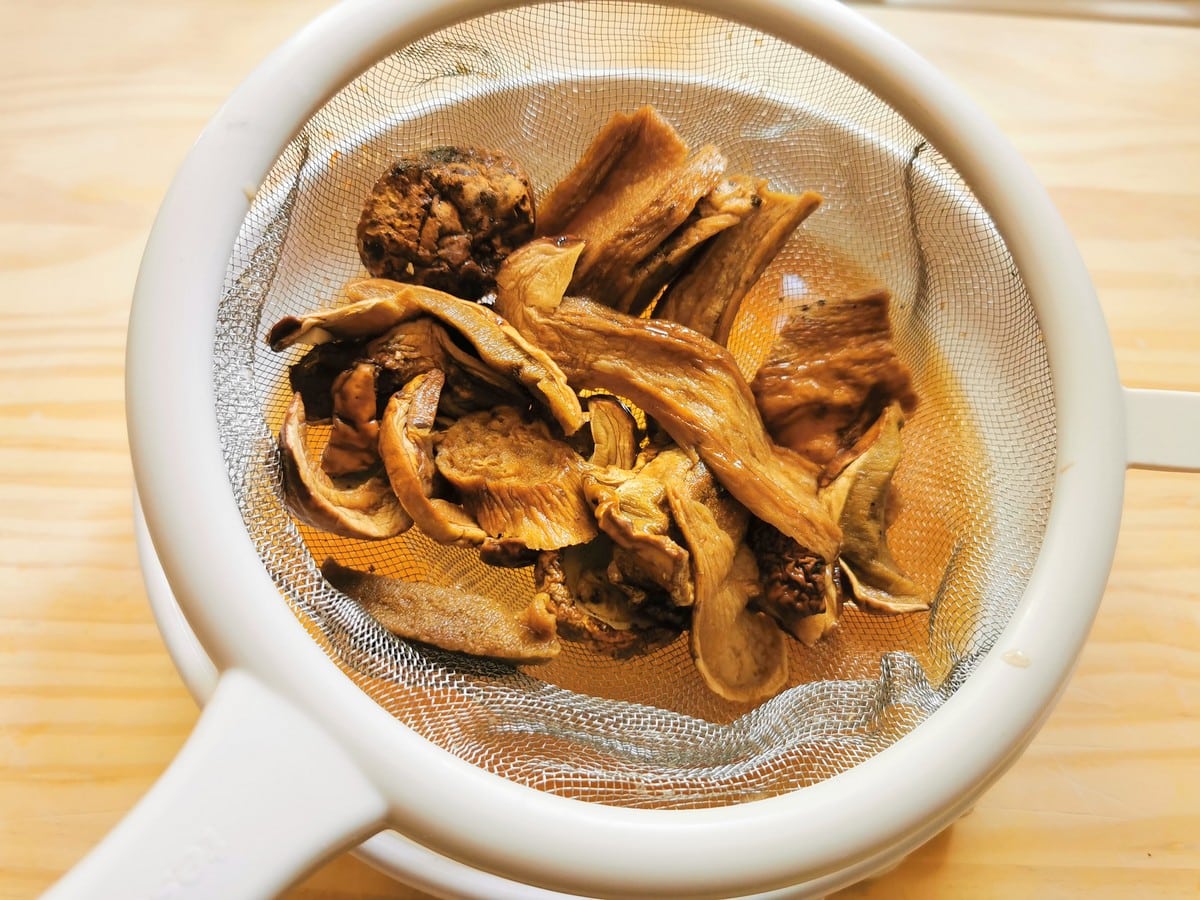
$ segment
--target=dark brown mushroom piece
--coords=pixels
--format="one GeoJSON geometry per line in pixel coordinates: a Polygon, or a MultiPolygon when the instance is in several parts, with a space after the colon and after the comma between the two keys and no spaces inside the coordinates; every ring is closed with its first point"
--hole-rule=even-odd
{"type": "Polygon", "coordinates": [[[333,413],[333,385],[339,376],[364,358],[364,345],[360,342],[342,342],[338,341],[313,347],[298,361],[289,367],[289,384],[293,393],[301,394],[307,422],[311,424],[325,424],[331,421],[333,413]]]}
{"type": "Polygon", "coordinates": [[[544,351],[528,342],[515,328],[490,309],[430,288],[381,279],[358,279],[343,288],[342,304],[331,310],[317,312],[301,317],[286,316],[274,325],[267,336],[268,344],[277,351],[296,344],[320,345],[332,341],[356,341],[379,337],[402,323],[423,316],[432,317],[456,330],[470,343],[482,361],[493,370],[515,379],[547,408],[566,434],[574,434],[586,421],[579,399],[560,368],[544,351]]]}
{"type": "Polygon", "coordinates": [[[519,409],[504,406],[490,411],[470,414],[455,421],[442,435],[434,456],[438,471],[455,488],[464,508],[488,536],[516,541],[533,550],[549,550],[590,541],[599,532],[582,488],[587,463],[541,420],[527,420],[519,409]]]}
{"type": "Polygon", "coordinates": [[[375,390],[376,366],[363,362],[356,364],[339,375],[332,384],[332,427],[321,458],[322,469],[331,477],[347,476],[367,471],[379,463],[379,424],[376,414],[377,403],[375,390]]]}
{"type": "Polygon", "coordinates": [[[817,495],[817,467],[800,455],[774,444],[767,434],[749,388],[729,350],[686,327],[670,321],[636,318],[582,298],[564,297],[573,262],[582,249],[578,242],[563,240],[534,240],[508,258],[497,278],[497,311],[553,359],[574,389],[606,391],[629,400],[655,421],[681,448],[694,450],[725,488],[748,509],[830,563],[837,557],[841,531],[817,495]]]}
{"type": "Polygon", "coordinates": [[[435,148],[399,158],[379,179],[365,203],[357,229],[359,253],[365,267],[373,276],[426,285],[472,301],[490,290],[498,266],[507,253],[533,237],[535,210],[530,178],[520,164],[502,152],[477,148],[448,146],[435,148]]]}
{"type": "Polygon", "coordinates": [[[683,324],[723,345],[727,343],[742,302],[798,226],[821,204],[821,195],[810,191],[798,195],[771,190],[763,179],[744,179],[753,186],[750,209],[708,243],[679,278],[668,285],[653,315],[683,324]]]}
{"type": "Polygon", "coordinates": [[[700,241],[737,220],[732,217],[707,221],[703,226],[685,227],[700,201],[722,183],[726,161],[713,146],[705,146],[692,154],[677,132],[652,107],[645,106],[630,114],[617,113],[605,124],[573,168],[541,202],[537,234],[547,236],[570,234],[587,242],[573,276],[570,289],[624,312],[636,311],[634,305],[650,301],[658,289],[645,286],[648,278],[655,284],[663,275],[663,259],[654,255],[664,243],[671,243],[675,249],[662,251],[676,266],[700,241]]]}
{"type": "Polygon", "coordinates": [[[380,426],[378,446],[392,490],[417,527],[432,540],[448,545],[477,546],[488,537],[470,515],[458,504],[436,496],[433,433],[444,376],[439,370],[433,370],[417,376],[393,396],[386,409],[380,426]]]}
{"type": "Polygon", "coordinates": [[[746,544],[755,557],[761,588],[759,595],[753,600],[753,608],[771,617],[782,630],[810,647],[836,626],[841,612],[840,600],[834,566],[767,523],[756,521],[750,528],[746,544]]]}
{"type": "Polygon", "coordinates": [[[879,289],[837,302],[820,301],[800,307],[794,316],[782,326],[768,357],[751,382],[751,390],[769,432],[776,442],[793,450],[825,469],[824,484],[856,454],[853,447],[889,405],[896,402],[907,415],[915,409],[917,401],[908,369],[895,350],[889,318],[890,294],[879,289]]]}
{"type": "Polygon", "coordinates": [[[520,664],[542,664],[558,656],[562,648],[556,636],[556,619],[546,607],[544,598],[535,596],[527,608],[515,615],[504,605],[488,597],[424,582],[411,582],[345,567],[330,559],[321,566],[322,574],[331,585],[357,602],[388,631],[401,637],[451,651],[520,664]]]}
{"type": "Polygon", "coordinates": [[[278,440],[286,506],[296,519],[319,529],[341,536],[366,540],[381,540],[397,536],[411,527],[412,521],[400,504],[384,475],[374,473],[354,479],[330,478],[310,455],[307,444],[307,427],[301,395],[296,392],[284,416],[278,440]]]}

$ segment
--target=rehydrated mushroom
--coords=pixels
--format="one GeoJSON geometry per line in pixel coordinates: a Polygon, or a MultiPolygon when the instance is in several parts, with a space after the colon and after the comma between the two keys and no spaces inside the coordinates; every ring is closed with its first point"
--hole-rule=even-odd
{"type": "Polygon", "coordinates": [[[690,633],[690,646],[695,665],[709,687],[726,699],[739,702],[753,702],[773,696],[787,683],[788,671],[784,633],[769,619],[750,608],[750,601],[759,591],[758,574],[753,555],[744,545],[736,551],[729,573],[710,590],[698,595],[690,633]]]}
{"type": "Polygon", "coordinates": [[[639,597],[604,577],[610,550],[603,537],[588,544],[540,553],[535,564],[534,577],[537,595],[557,620],[558,634],[564,640],[582,644],[595,652],[616,659],[625,659],[650,652],[675,640],[686,626],[691,610],[644,595],[639,597]]]}
{"type": "Polygon", "coordinates": [[[300,393],[308,424],[325,424],[332,420],[333,412],[333,384],[341,374],[364,358],[364,345],[360,342],[335,342],[314,347],[289,368],[289,383],[293,393],[300,393]]]}
{"type": "Polygon", "coordinates": [[[595,467],[615,466],[624,469],[633,469],[637,457],[639,441],[637,422],[628,409],[616,398],[605,395],[593,395],[587,398],[587,409],[593,446],[589,461],[595,467]]]}
{"type": "Polygon", "coordinates": [[[341,373],[334,381],[331,390],[333,398],[331,431],[321,459],[322,469],[332,477],[344,476],[363,472],[378,464],[379,423],[376,417],[376,367],[369,363],[359,363],[341,373]]]}
{"type": "Polygon", "coordinates": [[[380,427],[379,448],[392,490],[417,527],[430,538],[444,544],[477,546],[488,537],[475,521],[457,504],[434,496],[436,469],[434,460],[433,431],[444,377],[440,371],[434,370],[417,376],[389,401],[380,427]]]}
{"type": "Polygon", "coordinates": [[[527,421],[515,407],[501,407],[492,411],[475,413],[460,418],[447,429],[436,448],[435,459],[438,470],[457,491],[467,512],[489,536],[514,540],[533,550],[547,550],[588,542],[599,532],[583,492],[583,477],[588,464],[540,420],[527,421]]]}
{"type": "Polygon", "coordinates": [[[611,469],[593,471],[584,479],[584,491],[600,528],[613,543],[611,563],[607,566],[608,580],[626,584],[655,586],[663,591],[676,606],[690,606],[694,598],[689,554],[671,517],[667,486],[684,478],[696,460],[677,448],[647,456],[643,464],[630,472],[611,469]]]}
{"type": "Polygon", "coordinates": [[[727,342],[743,300],[795,230],[821,203],[821,195],[810,191],[798,195],[771,190],[763,180],[745,178],[753,187],[751,208],[703,249],[680,278],[669,285],[655,309],[654,315],[681,323],[723,345],[727,342]]]}
{"type": "Polygon", "coordinates": [[[798,452],[835,475],[856,453],[852,448],[888,405],[898,403],[906,414],[914,411],[917,402],[909,371],[895,351],[889,319],[890,294],[884,289],[878,289],[834,303],[821,301],[803,306],[781,329],[767,359],[751,382],[755,400],[770,434],[780,444],[798,452]]]}
{"type": "Polygon", "coordinates": [[[375,473],[361,480],[331,479],[309,455],[306,439],[307,428],[301,394],[295,393],[282,422],[278,442],[284,486],[284,497],[287,507],[298,520],[328,532],[346,537],[370,540],[379,540],[397,536],[411,527],[412,522],[392,491],[385,477],[375,473]]]}
{"type": "Polygon", "coordinates": [[[768,437],[749,388],[729,350],[675,322],[634,318],[582,298],[563,297],[571,259],[581,252],[577,241],[534,241],[509,257],[497,277],[497,310],[555,361],[573,388],[607,391],[630,400],[656,421],[680,447],[694,449],[721,483],[748,509],[830,563],[838,555],[841,531],[817,496],[817,470],[807,459],[774,444],[768,437]],[[537,277],[522,271],[528,266],[546,267],[537,277]]]}
{"type": "Polygon", "coordinates": [[[322,574],[331,585],[356,601],[387,630],[401,637],[456,652],[522,664],[544,663],[556,657],[562,649],[556,635],[556,619],[547,608],[545,598],[536,596],[523,612],[515,616],[502,604],[485,596],[422,582],[410,582],[345,567],[330,559],[321,566],[322,574]]]}
{"type": "Polygon", "coordinates": [[[783,630],[810,646],[826,634],[837,624],[841,608],[833,567],[822,558],[772,526],[762,522],[757,522],[751,527],[748,543],[755,557],[762,591],[754,600],[753,607],[773,618],[783,630]]]}
{"type": "Polygon", "coordinates": [[[893,477],[902,455],[901,430],[904,419],[903,410],[898,402],[887,407],[864,439],[866,449],[852,461],[823,493],[823,498],[839,518],[844,534],[841,563],[842,572],[848,583],[849,594],[857,606],[869,611],[895,614],[928,610],[929,602],[921,588],[901,571],[887,544],[886,524],[893,477]]]}
{"type": "MultiPolygon", "coordinates": [[[[625,312],[634,311],[635,302],[648,302],[656,292],[643,285],[649,274],[660,271],[651,259],[660,246],[687,222],[698,202],[721,183],[726,161],[713,146],[705,146],[692,155],[678,134],[652,107],[645,106],[630,114],[616,114],[606,123],[570,173],[553,188],[541,204],[538,233],[545,236],[570,234],[586,241],[587,246],[575,270],[570,289],[625,312]]],[[[682,241],[689,251],[695,246],[695,235],[682,241]]],[[[726,227],[733,218],[720,223],[726,227]]]]}
{"type": "Polygon", "coordinates": [[[422,316],[431,316],[454,328],[470,342],[484,362],[493,369],[514,377],[546,406],[567,435],[572,434],[583,425],[584,417],[579,398],[568,384],[562,371],[543,350],[529,343],[516,329],[490,309],[433,289],[381,279],[359,279],[349,283],[343,290],[343,305],[302,317],[286,317],[275,324],[268,333],[268,344],[277,351],[299,343],[317,345],[336,340],[360,340],[378,337],[403,322],[422,316]]]}
{"type": "Polygon", "coordinates": [[[438,147],[399,158],[378,180],[364,206],[357,230],[360,257],[369,272],[375,276],[430,286],[467,299],[477,299],[489,290],[501,259],[533,236],[535,211],[530,179],[520,164],[499,151],[467,147],[438,147]]]}

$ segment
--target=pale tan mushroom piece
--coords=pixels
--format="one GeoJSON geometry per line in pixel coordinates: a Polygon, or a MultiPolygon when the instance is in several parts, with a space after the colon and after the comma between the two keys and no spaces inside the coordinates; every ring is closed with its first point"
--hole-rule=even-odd
{"type": "Polygon", "coordinates": [[[749,703],[766,699],[777,693],[787,683],[788,671],[785,634],[768,617],[749,608],[749,601],[759,589],[757,568],[751,551],[742,544],[736,550],[729,573],[717,584],[701,592],[694,609],[690,635],[690,646],[695,666],[711,690],[728,700],[749,703]]]}
{"type": "Polygon", "coordinates": [[[587,409],[594,448],[588,460],[595,467],[615,466],[624,469],[632,469],[636,461],[639,442],[637,422],[628,409],[616,398],[604,395],[592,395],[587,400],[587,409]]]}
{"type": "Polygon", "coordinates": [[[572,388],[607,391],[629,400],[657,422],[680,447],[693,449],[730,493],[756,515],[832,563],[842,539],[839,527],[817,496],[817,468],[806,459],[773,443],[767,434],[746,381],[729,351],[690,329],[670,321],[630,317],[588,300],[563,296],[571,263],[581,250],[576,241],[534,241],[510,255],[497,275],[497,310],[523,334],[544,349],[565,374],[572,388]]]}
{"type": "Polygon", "coordinates": [[[568,384],[562,370],[539,348],[531,344],[517,330],[489,308],[430,288],[379,279],[357,279],[343,289],[342,306],[300,317],[284,317],[269,331],[268,344],[277,351],[298,343],[319,344],[334,340],[360,340],[380,336],[402,322],[424,315],[430,316],[458,330],[474,347],[482,360],[497,371],[514,376],[547,408],[566,434],[572,434],[584,424],[585,417],[578,397],[568,384]]]}
{"type": "Polygon", "coordinates": [[[362,480],[331,479],[309,454],[306,439],[307,428],[301,396],[297,391],[285,414],[278,439],[286,505],[298,520],[328,532],[346,537],[368,540],[380,540],[397,536],[411,527],[412,521],[399,502],[383,475],[372,475],[362,480]]]}
{"type": "Polygon", "coordinates": [[[548,550],[588,542],[599,532],[583,491],[583,478],[588,464],[564,441],[554,436],[542,420],[527,421],[515,407],[501,407],[491,411],[470,414],[455,421],[442,436],[435,455],[436,468],[458,492],[465,510],[490,537],[515,540],[532,550],[548,550]]]}
{"type": "Polygon", "coordinates": [[[436,468],[434,460],[433,433],[444,376],[439,370],[433,370],[415,377],[390,399],[380,425],[379,450],[393,491],[418,528],[431,539],[443,544],[473,546],[481,544],[488,537],[475,521],[457,504],[434,496],[436,468]]]}
{"type": "Polygon", "coordinates": [[[524,611],[515,615],[505,606],[488,597],[424,582],[412,582],[352,569],[328,559],[321,567],[322,574],[331,585],[356,601],[387,630],[401,637],[456,652],[521,664],[544,663],[556,657],[562,649],[556,634],[556,621],[545,605],[545,598],[536,596],[524,611]]]}
{"type": "Polygon", "coordinates": [[[901,428],[905,417],[900,403],[892,403],[883,413],[863,439],[870,444],[821,494],[843,528],[842,568],[850,584],[850,592],[855,604],[868,611],[897,614],[927,610],[930,603],[921,588],[903,573],[893,557],[887,544],[886,525],[887,505],[894,474],[902,455],[901,428]]]}
{"type": "Polygon", "coordinates": [[[656,454],[646,463],[631,471],[611,469],[593,471],[584,479],[584,490],[600,528],[614,543],[612,564],[625,579],[649,582],[665,590],[675,605],[690,606],[694,599],[692,574],[688,550],[677,538],[670,513],[667,485],[682,479],[695,464],[695,459],[676,447],[656,454]]]}

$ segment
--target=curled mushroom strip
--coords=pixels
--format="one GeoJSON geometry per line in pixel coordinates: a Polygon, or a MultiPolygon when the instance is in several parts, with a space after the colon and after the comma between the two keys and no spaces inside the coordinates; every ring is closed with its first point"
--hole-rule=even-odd
{"type": "Polygon", "coordinates": [[[488,365],[499,371],[512,374],[544,405],[567,434],[574,434],[586,421],[580,402],[559,366],[542,350],[532,344],[502,318],[488,308],[430,288],[379,279],[359,279],[348,284],[344,290],[345,304],[331,310],[314,313],[301,317],[286,317],[275,324],[268,334],[268,344],[276,351],[297,344],[320,344],[335,340],[358,340],[377,337],[402,322],[424,315],[433,317],[461,332],[488,365]]]}
{"type": "Polygon", "coordinates": [[[340,536],[370,540],[380,540],[397,536],[412,526],[412,520],[402,507],[383,476],[375,473],[361,480],[332,479],[309,454],[306,439],[307,428],[301,396],[297,391],[287,410],[280,429],[279,446],[286,504],[294,516],[302,522],[340,536]]]}
{"type": "Polygon", "coordinates": [[[444,378],[440,371],[434,370],[413,379],[389,401],[380,426],[379,448],[392,489],[418,528],[433,540],[446,544],[473,546],[481,544],[487,536],[475,521],[459,505],[434,496],[436,468],[433,456],[433,428],[444,378]]]}

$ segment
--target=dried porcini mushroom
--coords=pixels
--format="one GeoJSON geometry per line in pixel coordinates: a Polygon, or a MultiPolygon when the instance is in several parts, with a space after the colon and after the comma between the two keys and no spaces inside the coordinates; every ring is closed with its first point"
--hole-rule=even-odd
{"type": "Polygon", "coordinates": [[[357,229],[359,253],[365,267],[373,276],[426,285],[472,301],[490,290],[499,263],[510,251],[533,237],[535,208],[529,177],[520,164],[500,151],[468,147],[442,146],[399,158],[378,180],[364,206],[357,229]]]}
{"type": "Polygon", "coordinates": [[[556,619],[559,636],[564,640],[582,644],[597,653],[615,659],[625,659],[650,652],[671,642],[681,633],[687,622],[686,608],[655,602],[654,598],[644,597],[641,603],[631,604],[629,595],[602,577],[609,552],[601,537],[589,544],[540,553],[535,564],[534,577],[537,595],[556,619]]]}
{"type": "Polygon", "coordinates": [[[472,546],[481,544],[487,536],[475,521],[457,504],[434,496],[436,471],[432,434],[444,377],[440,371],[434,370],[415,377],[389,401],[380,426],[379,449],[392,489],[416,526],[430,538],[444,544],[472,546]]]}
{"type": "Polygon", "coordinates": [[[704,247],[680,278],[669,285],[655,309],[654,316],[680,322],[721,344],[726,344],[743,300],[794,231],[821,203],[821,195],[810,191],[798,195],[770,190],[764,180],[742,178],[753,186],[751,208],[704,247]]]}
{"type": "Polygon", "coordinates": [[[284,486],[284,499],[289,510],[298,520],[328,532],[346,537],[370,540],[379,540],[397,536],[412,526],[412,520],[403,509],[384,477],[378,473],[359,480],[332,479],[309,454],[306,439],[307,428],[301,394],[295,393],[282,422],[278,442],[284,486]]]}
{"type": "Polygon", "coordinates": [[[898,403],[906,414],[914,411],[917,401],[908,369],[895,352],[889,318],[890,295],[886,290],[878,289],[834,302],[819,301],[799,308],[782,326],[765,362],[750,383],[756,404],[773,439],[835,474],[857,453],[854,446],[890,403],[898,403]]]}
{"type": "Polygon", "coordinates": [[[356,601],[387,630],[401,637],[452,651],[515,663],[532,664],[547,662],[560,654],[561,647],[556,635],[556,620],[546,608],[544,599],[536,596],[523,612],[515,616],[502,604],[485,596],[423,582],[411,582],[345,567],[328,559],[321,567],[322,574],[331,585],[356,601]]]}
{"type": "Polygon", "coordinates": [[[916,401],[909,374],[893,347],[885,290],[856,295],[837,305],[819,300],[792,311],[751,385],[725,346],[744,299],[820,196],[777,192],[759,177],[725,173],[724,157],[711,145],[693,153],[666,121],[648,107],[612,118],[568,175],[543,200],[535,239],[530,180],[515,162],[490,151],[443,147],[401,159],[380,179],[365,205],[358,233],[363,262],[376,277],[350,281],[333,309],[278,321],[267,338],[274,350],[305,342],[314,348],[288,371],[295,394],[279,436],[286,502],[298,520],[353,538],[391,537],[414,523],[435,542],[474,547],[485,565],[534,566],[535,596],[520,614],[489,598],[325,564],[326,576],[396,634],[447,649],[517,662],[544,661],[559,653],[558,639],[578,641],[609,657],[624,658],[659,648],[687,632],[695,668],[712,692],[734,703],[758,703],[787,684],[787,634],[810,645],[836,626],[844,599],[874,613],[905,613],[929,607],[918,586],[900,571],[886,544],[891,483],[900,454],[899,428],[916,401]],[[320,466],[311,459],[305,441],[305,415],[332,423],[320,466]]]}
{"type": "Polygon", "coordinates": [[[844,533],[841,568],[849,587],[849,595],[858,606],[869,611],[895,614],[927,610],[930,604],[922,589],[902,572],[889,550],[886,537],[887,509],[893,477],[901,458],[902,448],[900,433],[905,416],[899,403],[888,406],[862,441],[869,446],[822,492],[823,498],[838,517],[844,533]]]}
{"type": "Polygon", "coordinates": [[[583,492],[583,481],[586,462],[540,420],[526,420],[520,411],[509,406],[472,414],[456,420],[443,435],[434,456],[438,470],[458,492],[464,508],[489,536],[516,540],[532,550],[547,550],[590,541],[599,532],[583,492]]]}
{"type": "Polygon", "coordinates": [[[762,522],[756,522],[749,532],[749,545],[755,556],[760,575],[761,593],[754,601],[754,607],[774,619],[783,630],[810,646],[836,625],[840,608],[833,568],[818,555],[806,549],[774,527],[762,522]]]}

